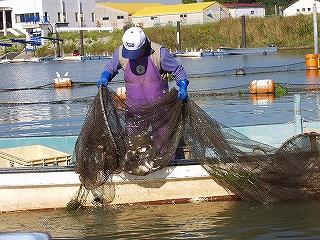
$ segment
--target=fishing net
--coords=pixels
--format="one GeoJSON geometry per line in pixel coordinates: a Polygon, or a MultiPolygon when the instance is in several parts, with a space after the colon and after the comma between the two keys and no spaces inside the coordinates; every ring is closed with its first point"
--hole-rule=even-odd
{"type": "Polygon", "coordinates": [[[264,66],[248,66],[238,67],[230,69],[226,69],[218,71],[205,73],[197,74],[191,74],[190,73],[189,78],[200,78],[207,77],[228,76],[237,75],[258,74],[267,73],[286,72],[301,71],[305,71],[305,63],[306,62],[302,61],[301,62],[285,64],[284,65],[264,66]]]}
{"type": "Polygon", "coordinates": [[[109,179],[111,175],[123,171],[135,175],[146,175],[170,165],[177,154],[176,150],[184,143],[184,149],[188,148],[189,158],[183,161],[196,161],[204,167],[220,185],[230,190],[242,199],[255,202],[270,202],[297,199],[310,199],[319,197],[319,189],[320,178],[319,169],[320,165],[319,156],[319,137],[318,133],[301,134],[290,139],[277,148],[252,140],[238,132],[218,122],[211,117],[190,99],[184,102],[177,99],[177,90],[173,89],[157,102],[141,107],[129,106],[112,91],[107,88],[101,88],[94,101],[88,113],[75,147],[74,158],[77,173],[79,173],[81,182],[85,188],[94,192],[100,191],[104,183],[109,179]]]}

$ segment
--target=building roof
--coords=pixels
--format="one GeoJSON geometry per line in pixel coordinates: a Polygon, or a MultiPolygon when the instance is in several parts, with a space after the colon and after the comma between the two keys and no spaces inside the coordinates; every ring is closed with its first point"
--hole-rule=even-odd
{"type": "Polygon", "coordinates": [[[96,4],[103,7],[108,7],[116,9],[120,11],[126,12],[130,15],[140,10],[149,7],[160,6],[163,4],[159,3],[144,3],[140,2],[134,3],[123,3],[105,2],[100,2],[96,4]]]}
{"type": "Polygon", "coordinates": [[[169,5],[165,5],[150,7],[142,9],[141,10],[136,12],[132,15],[133,17],[152,16],[164,15],[171,14],[190,13],[197,12],[201,12],[207,8],[214,4],[220,4],[214,1],[215,2],[203,2],[197,3],[183,4],[169,5]]]}
{"type": "Polygon", "coordinates": [[[265,6],[261,3],[224,3],[223,5],[228,8],[262,8],[265,6]]]}

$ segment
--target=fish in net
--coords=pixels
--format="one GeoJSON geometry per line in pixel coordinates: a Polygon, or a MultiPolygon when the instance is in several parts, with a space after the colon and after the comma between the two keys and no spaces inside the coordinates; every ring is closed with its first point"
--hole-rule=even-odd
{"type": "Polygon", "coordinates": [[[99,91],[88,112],[80,134],[77,140],[73,156],[75,164],[75,170],[79,175],[83,187],[97,195],[108,191],[106,202],[111,202],[114,195],[110,179],[111,175],[123,172],[135,175],[146,175],[157,171],[169,165],[175,157],[176,150],[181,142],[185,143],[191,158],[203,166],[221,186],[230,190],[243,200],[265,203],[288,200],[300,200],[318,198],[320,177],[319,171],[320,163],[319,158],[320,136],[316,133],[306,133],[295,136],[284,143],[281,147],[277,148],[252,140],[237,131],[218,122],[210,116],[190,99],[183,102],[177,98],[177,90],[173,88],[159,101],[139,107],[129,106],[111,90],[103,87],[99,91]]]}

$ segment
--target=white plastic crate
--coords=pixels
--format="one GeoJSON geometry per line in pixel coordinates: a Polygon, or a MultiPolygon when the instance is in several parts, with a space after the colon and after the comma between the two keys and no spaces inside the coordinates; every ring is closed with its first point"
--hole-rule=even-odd
{"type": "Polygon", "coordinates": [[[56,166],[58,165],[63,166],[68,165],[71,159],[71,155],[57,150],[40,145],[32,145],[28,146],[18,147],[12,148],[0,149],[0,168],[11,167],[34,166],[56,166]]]}

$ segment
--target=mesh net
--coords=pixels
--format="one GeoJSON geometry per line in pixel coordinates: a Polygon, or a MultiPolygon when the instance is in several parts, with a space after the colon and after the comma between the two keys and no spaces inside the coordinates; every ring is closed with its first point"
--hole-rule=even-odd
{"type": "Polygon", "coordinates": [[[233,129],[219,123],[211,117],[190,99],[184,102],[177,99],[177,90],[173,89],[160,101],[140,108],[126,106],[124,101],[109,89],[101,87],[88,113],[75,147],[74,156],[76,171],[80,176],[80,180],[86,189],[96,191],[108,180],[111,174],[123,171],[136,175],[147,175],[171,164],[175,157],[177,148],[184,144],[184,149],[188,149],[189,157],[186,161],[195,160],[205,168],[220,185],[230,190],[242,199],[255,202],[270,202],[297,199],[310,199],[319,197],[319,184],[320,180],[319,167],[319,135],[315,133],[301,134],[286,141],[281,147],[277,148],[252,140],[233,129]]]}
{"type": "Polygon", "coordinates": [[[252,74],[270,73],[281,72],[306,71],[305,70],[305,63],[303,60],[302,62],[292,63],[282,65],[266,66],[261,66],[257,67],[253,66],[247,66],[234,68],[230,69],[226,69],[219,71],[212,72],[208,73],[194,74],[189,75],[189,77],[194,78],[212,77],[223,76],[241,75],[252,74]]]}

